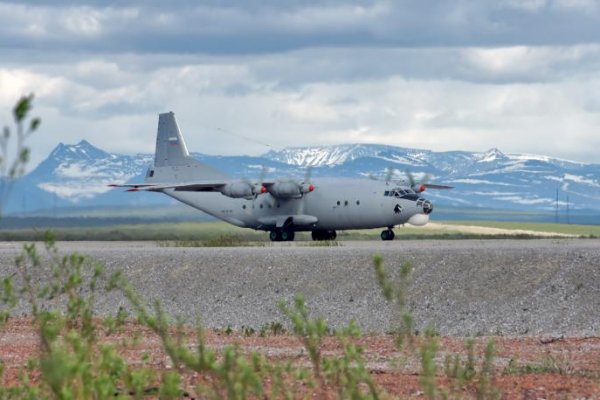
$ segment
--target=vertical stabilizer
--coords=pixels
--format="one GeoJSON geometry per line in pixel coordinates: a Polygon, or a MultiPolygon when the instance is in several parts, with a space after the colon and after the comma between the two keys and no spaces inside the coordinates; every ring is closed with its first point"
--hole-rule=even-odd
{"type": "Polygon", "coordinates": [[[199,161],[190,156],[183,137],[180,131],[173,112],[159,114],[158,130],[157,133],[154,166],[149,169],[146,176],[145,182],[150,183],[180,182],[191,181],[228,179],[228,176],[222,172],[199,161]]]}
{"type": "Polygon", "coordinates": [[[158,130],[157,134],[156,145],[155,160],[154,165],[158,167],[167,166],[186,165],[188,160],[189,154],[184,140],[179,128],[173,112],[159,114],[158,130]]]}

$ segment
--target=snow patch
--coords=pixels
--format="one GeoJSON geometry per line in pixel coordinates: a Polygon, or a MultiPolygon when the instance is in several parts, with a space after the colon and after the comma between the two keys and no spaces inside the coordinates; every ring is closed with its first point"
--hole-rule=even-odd
{"type": "Polygon", "coordinates": [[[600,187],[600,184],[595,180],[581,176],[573,175],[568,173],[564,175],[564,180],[566,180],[577,183],[589,185],[595,187],[600,187]]]}
{"type": "Polygon", "coordinates": [[[112,189],[108,185],[112,183],[116,183],[118,184],[125,183],[125,181],[118,181],[107,180],[100,182],[96,182],[91,185],[82,185],[81,182],[71,182],[66,184],[48,183],[43,183],[38,185],[39,188],[48,192],[53,193],[62,199],[68,200],[76,203],[82,200],[90,199],[100,194],[107,192],[112,189]]]}

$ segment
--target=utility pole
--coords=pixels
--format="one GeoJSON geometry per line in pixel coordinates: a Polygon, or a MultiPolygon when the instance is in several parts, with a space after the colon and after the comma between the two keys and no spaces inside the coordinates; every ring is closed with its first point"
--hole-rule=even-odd
{"type": "Polygon", "coordinates": [[[555,210],[555,223],[558,224],[559,222],[559,206],[558,202],[559,196],[559,189],[557,184],[556,191],[555,210]]]}
{"type": "Polygon", "coordinates": [[[570,224],[569,209],[569,196],[567,193],[566,198],[566,218],[567,224],[570,224]]]}

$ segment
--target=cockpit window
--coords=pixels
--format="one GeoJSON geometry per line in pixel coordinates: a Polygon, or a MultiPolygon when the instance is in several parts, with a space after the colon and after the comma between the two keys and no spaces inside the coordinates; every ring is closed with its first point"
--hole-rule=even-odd
{"type": "Polygon", "coordinates": [[[408,188],[405,189],[401,188],[395,188],[393,189],[384,191],[384,196],[389,197],[404,198],[405,196],[414,197],[414,195],[418,195],[419,194],[412,189],[408,188]]]}
{"type": "Polygon", "coordinates": [[[393,190],[388,190],[384,191],[384,196],[388,197],[403,198],[403,199],[416,200],[420,197],[420,194],[410,188],[402,188],[399,187],[395,188],[391,189],[393,190]]]}

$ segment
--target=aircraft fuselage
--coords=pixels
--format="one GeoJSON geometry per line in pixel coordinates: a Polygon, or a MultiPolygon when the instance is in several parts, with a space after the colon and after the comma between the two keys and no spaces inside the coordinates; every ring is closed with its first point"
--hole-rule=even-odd
{"type": "Polygon", "coordinates": [[[364,229],[386,227],[407,223],[414,215],[430,214],[431,208],[424,213],[423,203],[432,204],[415,193],[402,197],[385,194],[397,187],[392,183],[363,179],[313,179],[315,190],[298,198],[283,199],[274,197],[269,193],[260,194],[254,199],[237,199],[225,196],[217,192],[193,192],[168,189],[163,192],[182,202],[222,220],[237,226],[268,231],[273,229],[273,224],[265,222],[275,220],[284,221],[289,218],[304,216],[316,218],[316,222],[295,223],[289,227],[293,231],[364,229]]]}

